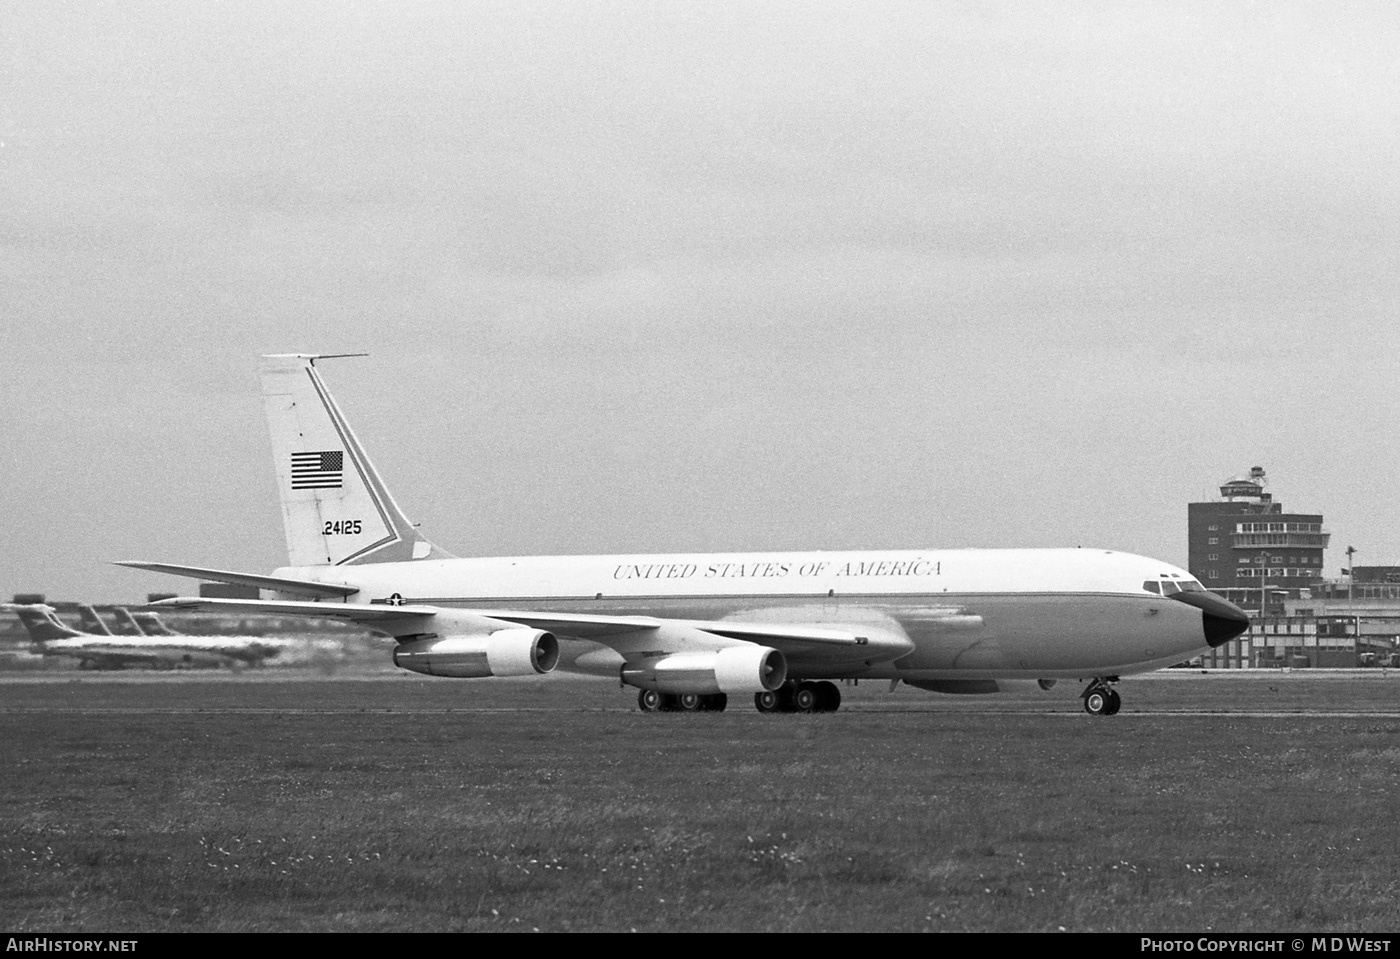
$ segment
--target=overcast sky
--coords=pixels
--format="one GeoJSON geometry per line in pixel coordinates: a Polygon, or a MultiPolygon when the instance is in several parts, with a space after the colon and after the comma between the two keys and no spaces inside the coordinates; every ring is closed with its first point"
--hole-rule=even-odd
{"type": "Polygon", "coordinates": [[[325,364],[323,374],[402,506],[433,540],[458,555],[884,547],[1107,546],[1186,563],[1186,502],[1214,497],[1219,482],[1261,464],[1286,508],[1326,514],[1331,575],[1354,544],[1358,563],[1400,563],[1396,425],[1400,417],[1400,13],[1393,3],[774,3],[202,2],[9,0],[0,11],[0,391],[4,428],[0,594],[39,590],[53,599],[130,600],[193,583],[109,566],[127,558],[266,572],[286,560],[255,370],[259,353],[370,351],[371,357],[325,364]]]}

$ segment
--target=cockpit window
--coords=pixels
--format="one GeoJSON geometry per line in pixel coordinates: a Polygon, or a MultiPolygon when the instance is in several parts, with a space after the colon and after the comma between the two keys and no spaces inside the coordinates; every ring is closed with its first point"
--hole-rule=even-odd
{"type": "Polygon", "coordinates": [[[1162,595],[1166,596],[1170,596],[1182,591],[1181,587],[1175,582],[1167,580],[1162,581],[1162,595]]]}
{"type": "Polygon", "coordinates": [[[1188,592],[1206,591],[1202,584],[1192,578],[1191,580],[1183,580],[1180,584],[1183,591],[1188,592]]]}
{"type": "Polygon", "coordinates": [[[1150,580],[1143,583],[1143,589],[1151,593],[1160,594],[1160,590],[1159,583],[1154,580],[1150,580]]]}

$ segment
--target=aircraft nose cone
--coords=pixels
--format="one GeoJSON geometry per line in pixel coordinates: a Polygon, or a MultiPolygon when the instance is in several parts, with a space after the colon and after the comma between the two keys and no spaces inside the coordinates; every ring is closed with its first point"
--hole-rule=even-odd
{"type": "Polygon", "coordinates": [[[1249,628],[1250,618],[1234,604],[1211,592],[1197,590],[1175,594],[1170,598],[1201,609],[1204,635],[1209,646],[1218,647],[1238,636],[1249,628]]]}

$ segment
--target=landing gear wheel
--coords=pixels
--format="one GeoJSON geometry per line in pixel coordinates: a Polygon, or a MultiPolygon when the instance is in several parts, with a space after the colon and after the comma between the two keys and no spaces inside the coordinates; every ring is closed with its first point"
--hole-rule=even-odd
{"type": "Polygon", "coordinates": [[[792,695],[792,705],[794,712],[807,713],[817,711],[819,699],[816,683],[803,682],[798,684],[792,695]]]}
{"type": "Polygon", "coordinates": [[[691,694],[679,694],[675,696],[675,707],[677,711],[686,712],[693,712],[698,711],[702,708],[703,702],[703,697],[699,694],[689,693],[691,694]]]}
{"type": "Polygon", "coordinates": [[[756,709],[762,713],[771,713],[780,711],[781,707],[781,697],[777,691],[762,691],[754,694],[754,701],[756,709]]]}
{"type": "Polygon", "coordinates": [[[663,698],[662,694],[654,690],[641,690],[638,695],[638,705],[641,711],[646,712],[657,712],[662,710],[663,706],[663,698]]]}
{"type": "Polygon", "coordinates": [[[1085,711],[1092,715],[1112,716],[1118,713],[1121,707],[1121,698],[1112,685],[1118,681],[1118,676],[1095,677],[1080,696],[1083,698],[1085,711]]]}
{"type": "Polygon", "coordinates": [[[841,694],[839,688],[833,683],[829,681],[822,681],[814,684],[817,692],[817,704],[815,712],[834,712],[839,709],[841,702],[841,694]]]}
{"type": "Polygon", "coordinates": [[[706,711],[720,712],[724,711],[727,705],[727,694],[723,693],[705,695],[701,697],[701,710],[706,711]]]}

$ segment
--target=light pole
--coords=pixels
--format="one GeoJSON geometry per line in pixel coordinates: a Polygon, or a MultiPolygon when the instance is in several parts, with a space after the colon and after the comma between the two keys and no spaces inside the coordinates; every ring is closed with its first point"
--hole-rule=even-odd
{"type": "MultiPolygon", "coordinates": [[[[1263,621],[1266,613],[1267,599],[1267,576],[1269,557],[1267,549],[1259,555],[1260,568],[1259,572],[1261,581],[1260,592],[1260,606],[1258,619],[1259,639],[1259,648],[1265,652],[1269,651],[1263,621]]],[[[1255,656],[1263,655],[1262,651],[1257,653],[1251,648],[1251,662],[1255,656]]],[[[1253,647],[1253,624],[1251,624],[1250,632],[1251,638],[1251,647],[1253,647]]]]}
{"type": "Polygon", "coordinates": [[[1261,585],[1260,589],[1261,599],[1259,614],[1261,618],[1265,616],[1267,597],[1267,578],[1269,555],[1267,551],[1260,553],[1259,561],[1261,565],[1260,569],[1261,585]]]}
{"type": "Polygon", "coordinates": [[[1355,613],[1355,588],[1354,555],[1357,551],[1354,547],[1348,546],[1345,552],[1348,558],[1348,566],[1347,570],[1349,582],[1348,595],[1349,614],[1353,624],[1353,653],[1359,652],[1359,620],[1355,613]]]}

